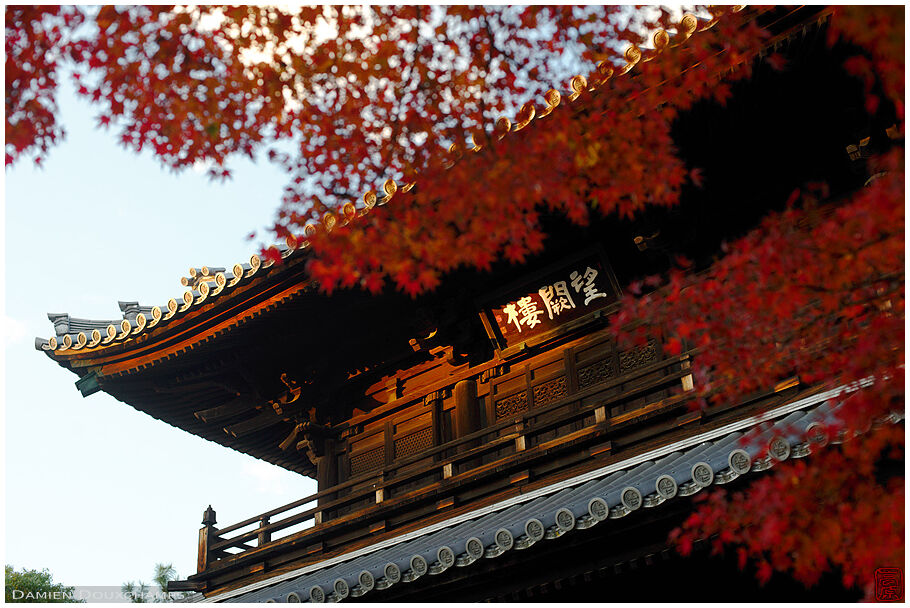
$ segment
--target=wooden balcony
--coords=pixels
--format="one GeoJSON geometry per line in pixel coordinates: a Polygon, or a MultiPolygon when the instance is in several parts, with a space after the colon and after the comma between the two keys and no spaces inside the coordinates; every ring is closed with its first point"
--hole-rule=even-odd
{"type": "MultiPolygon", "coordinates": [[[[199,538],[198,573],[189,578],[186,588],[213,590],[245,583],[261,576],[360,547],[376,539],[376,535],[394,535],[447,516],[463,507],[487,504],[531,484],[553,481],[581,469],[598,467],[617,450],[623,451],[698,419],[698,412],[690,412],[685,406],[692,395],[689,354],[660,359],[659,347],[655,355],[622,374],[604,374],[579,382],[576,367],[561,396],[504,418],[477,431],[436,446],[282,506],[218,529],[213,512],[207,512],[199,538]]],[[[614,352],[615,372],[625,370],[619,362],[620,353],[614,352]]],[[[462,378],[453,378],[451,390],[462,378]]],[[[534,399],[534,387],[529,385],[528,391],[534,399]]]]}

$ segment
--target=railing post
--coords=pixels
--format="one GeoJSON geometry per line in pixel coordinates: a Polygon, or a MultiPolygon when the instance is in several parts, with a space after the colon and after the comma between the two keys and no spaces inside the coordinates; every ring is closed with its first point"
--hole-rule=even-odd
{"type": "MultiPolygon", "coordinates": [[[[381,503],[388,498],[388,493],[385,487],[378,487],[375,492],[375,503],[377,504],[381,503]]],[[[376,477],[377,481],[376,485],[383,486],[385,481],[385,477],[384,473],[381,473],[376,477]]]]}
{"type": "MultiPolygon", "coordinates": [[[[267,531],[260,531],[257,537],[257,546],[261,547],[267,543],[271,542],[271,533],[267,531]]],[[[267,527],[269,524],[269,516],[261,516],[259,519],[259,525],[260,529],[267,527]]]]}
{"type": "Polygon", "coordinates": [[[516,454],[527,449],[527,441],[528,425],[526,420],[521,420],[510,428],[517,435],[514,440],[514,448],[516,454]]]}
{"type": "MultiPolygon", "coordinates": [[[[681,379],[683,391],[690,391],[694,389],[693,377],[691,373],[681,379]]],[[[691,363],[689,355],[684,355],[681,361],[681,369],[691,369],[691,363]]]]}
{"type": "Polygon", "coordinates": [[[199,536],[197,560],[197,574],[206,570],[209,564],[210,553],[209,549],[209,545],[215,537],[216,530],[215,526],[216,522],[216,514],[210,504],[203,514],[202,527],[199,532],[199,536]]]}

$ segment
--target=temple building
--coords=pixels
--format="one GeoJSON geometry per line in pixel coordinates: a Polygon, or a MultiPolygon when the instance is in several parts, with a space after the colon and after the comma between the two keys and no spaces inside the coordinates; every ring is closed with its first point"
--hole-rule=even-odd
{"type": "MultiPolygon", "coordinates": [[[[692,495],[717,485],[741,486],[784,459],[811,457],[814,444],[835,440],[818,431],[837,414],[838,397],[857,385],[824,391],[793,376],[733,402],[692,410],[694,348],[672,355],[658,332],[636,347],[622,348],[610,330],[610,317],[629,282],[668,270],[674,255],[684,255],[705,269],[725,241],[742,235],[770,210],[781,208],[791,190],[813,180],[829,183],[832,201],[862,187],[869,179],[864,152],[889,146],[890,109],[865,114],[862,86],[840,67],[850,48],[826,45],[827,9],[815,6],[741,11],[774,32],[768,47],[785,56],[789,69],[777,71],[758,58],[752,79],[734,84],[726,107],[703,102],[681,116],[672,134],[683,159],[704,171],[706,189],[686,188],[679,207],[650,210],[632,221],[606,216],[579,227],[557,216],[545,217],[546,250],[519,266],[498,261],[490,272],[460,269],[445,277],[438,289],[413,299],[389,288],[379,295],[348,289],[326,295],[306,272],[309,250],[292,237],[277,247],[281,262],[257,256],[231,267],[193,267],[182,280],[184,295],[159,306],[120,301],[121,318],[98,321],[51,313],[55,335],[35,342],[38,349],[77,377],[76,386],[85,397],[101,390],[165,423],[318,481],[317,493],[238,522],[218,522],[216,505],[205,510],[199,535],[197,572],[169,589],[198,592],[207,601],[568,601],[721,600],[733,595],[752,599],[853,600],[862,592],[843,589],[835,576],[809,591],[786,579],[759,588],[752,575],[698,547],[692,557],[682,559],[667,542],[668,533],[692,511],[692,495]],[[746,444],[740,438],[758,427],[761,439],[746,444]]],[[[356,212],[397,201],[392,183],[383,199],[367,199],[356,212]]],[[[711,24],[689,16],[692,35],[711,24]]]]}

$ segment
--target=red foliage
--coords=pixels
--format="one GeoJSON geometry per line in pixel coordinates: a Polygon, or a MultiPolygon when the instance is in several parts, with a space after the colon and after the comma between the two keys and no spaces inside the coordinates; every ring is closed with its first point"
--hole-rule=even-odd
{"type": "MultiPolygon", "coordinates": [[[[313,249],[309,270],[326,291],[358,285],[376,294],[389,281],[410,295],[434,288],[443,273],[464,265],[485,269],[498,259],[520,261],[543,248],[540,214],[556,211],[581,224],[594,213],[631,217],[649,206],[674,206],[687,182],[700,187],[705,177],[677,158],[669,130],[677,115],[703,98],[725,103],[733,80],[750,76],[752,59],[768,35],[752,21],[713,7],[713,27],[687,37],[666,11],[648,17],[611,7],[382,7],[303,8],[293,16],[269,7],[104,7],[100,9],[6,7],[6,163],[32,154],[37,163],[63,132],[56,122],[54,97],[61,63],[74,65],[77,92],[100,106],[99,126],[119,128],[119,140],[130,150],[150,149],[164,164],[179,169],[206,162],[214,179],[230,178],[226,164],[236,154],[252,156],[263,149],[290,174],[275,232],[294,235],[313,249]],[[621,57],[613,41],[642,45],[644,30],[668,29],[669,38],[654,38],[660,57],[637,63],[634,76],[620,73],[632,55],[621,57]],[[598,61],[586,81],[574,78],[572,103],[549,91],[547,106],[518,105],[598,61]],[[567,73],[554,58],[574,54],[581,62],[567,73]]],[[[878,160],[884,175],[849,200],[833,207],[818,207],[809,197],[825,195],[822,187],[794,193],[786,211],[769,216],[751,233],[726,247],[727,255],[703,274],[673,271],[662,289],[637,297],[665,281],[657,276],[634,283],[614,326],[636,319],[669,335],[669,352],[699,347],[693,370],[700,400],[730,400],[796,374],[805,382],[831,386],[873,376],[875,385],[848,398],[840,424],[852,440],[795,463],[783,463],[738,494],[712,493],[677,534],[680,550],[687,554],[695,538],[714,535],[718,546],[735,543],[741,567],[753,559],[760,581],[783,569],[809,584],[832,565],[840,568],[846,584],[868,586],[875,567],[903,563],[903,482],[875,480],[876,463],[884,456],[903,459],[903,432],[892,426],[869,429],[872,421],[903,407],[904,271],[903,150],[878,160]]],[[[897,107],[899,133],[903,133],[903,8],[838,7],[832,19],[831,38],[843,37],[868,51],[846,65],[865,84],[870,112],[884,96],[897,107]]],[[[778,69],[787,67],[779,55],[765,59],[778,69]]]]}
{"type": "MultiPolygon", "coordinates": [[[[785,212],[768,216],[757,230],[726,247],[727,255],[702,274],[671,273],[666,287],[640,298],[629,297],[613,324],[618,329],[633,318],[657,326],[670,335],[700,348],[693,364],[699,396],[720,402],[767,387],[787,376],[798,375],[803,381],[831,387],[870,377],[875,384],[846,398],[836,428],[827,429],[830,438],[842,434],[849,440],[835,447],[815,448],[809,459],[779,464],[774,471],[734,495],[714,491],[674,535],[680,551],[687,555],[696,539],[713,537],[715,551],[734,544],[741,568],[753,560],[759,581],[766,582],[774,570],[786,571],[809,586],[817,582],[822,573],[836,567],[846,586],[860,586],[871,600],[875,569],[904,563],[904,480],[899,474],[882,480],[882,462],[904,462],[904,429],[880,421],[893,412],[904,413],[904,156],[901,148],[874,162],[879,175],[869,186],[837,206],[819,207],[795,191],[785,212]]],[[[903,10],[870,10],[850,8],[834,18],[832,32],[864,45],[873,57],[850,60],[848,68],[862,77],[869,93],[877,82],[903,115],[903,10]]]]}
{"type": "MultiPolygon", "coordinates": [[[[432,288],[440,274],[464,264],[483,268],[500,256],[517,262],[541,248],[544,236],[537,221],[541,207],[560,211],[580,223],[593,211],[629,216],[650,204],[674,205],[689,172],[675,155],[668,128],[680,110],[705,97],[723,98],[730,91],[711,76],[731,70],[746,76],[762,32],[753,22],[724,18],[726,9],[714,8],[714,27],[688,37],[666,12],[632,19],[619,7],[434,8],[402,7],[304,9],[294,16],[266,7],[220,8],[205,11],[159,7],[103,7],[92,17],[90,35],[52,39],[54,54],[75,63],[78,92],[101,106],[100,123],[118,128],[122,145],[137,150],[148,148],[172,169],[208,162],[212,178],[228,178],[224,165],[233,154],[252,155],[265,145],[289,139],[297,149],[273,148],[267,154],[291,175],[277,223],[303,239],[303,225],[355,199],[388,178],[410,185],[419,174],[419,188],[396,194],[396,204],[378,207],[353,230],[337,230],[331,239],[320,233],[311,239],[318,258],[341,271],[317,276],[327,290],[331,280],[360,283],[377,272],[412,293],[432,288]],[[599,86],[595,95],[577,78],[582,99],[533,121],[530,137],[500,120],[492,133],[486,130],[493,120],[573,73],[553,59],[564,54],[580,57],[574,72],[601,61],[589,84],[599,86]],[[659,39],[660,61],[640,61],[635,79],[618,73],[627,62],[609,41],[649,43],[640,32],[665,26],[673,35],[659,39]],[[452,162],[465,154],[469,133],[483,149],[467,162],[452,162]]],[[[23,40],[13,56],[8,35],[8,65],[31,66],[41,38],[28,29],[35,17],[7,10],[7,28],[23,40]]],[[[11,161],[46,143],[26,133],[8,133],[7,152],[11,161]]],[[[529,104],[516,113],[519,126],[546,110],[529,104]]],[[[21,89],[8,72],[7,90],[21,89]]],[[[56,75],[56,62],[44,70],[56,75]]]]}
{"type": "Polygon", "coordinates": [[[74,7],[41,7],[18,6],[5,8],[6,37],[5,42],[6,59],[5,64],[6,83],[5,90],[6,125],[5,129],[6,153],[6,166],[25,153],[33,151],[36,164],[41,164],[42,155],[65,133],[55,118],[56,110],[57,66],[64,58],[63,54],[69,33],[81,23],[82,15],[74,7]]]}
{"type": "MultiPolygon", "coordinates": [[[[859,586],[871,599],[876,568],[904,563],[904,484],[902,478],[892,478],[884,482],[875,481],[875,464],[879,457],[904,457],[890,452],[903,443],[903,428],[888,425],[837,446],[815,449],[809,459],[783,463],[772,473],[752,482],[746,490],[730,494],[720,490],[709,494],[676,535],[679,550],[684,554],[690,552],[693,540],[709,534],[714,536],[714,550],[719,553],[725,545],[736,545],[740,567],[745,567],[750,559],[754,560],[759,580],[766,583],[773,570],[788,571],[798,580],[809,586],[817,583],[822,573],[837,568],[846,587],[859,586]]],[[[868,395],[858,394],[853,399],[861,399],[868,395]]]]}
{"type": "Polygon", "coordinates": [[[788,571],[809,586],[833,566],[841,570],[844,586],[859,585],[871,599],[874,569],[904,563],[904,484],[902,476],[882,482],[876,478],[876,466],[884,457],[903,462],[903,427],[869,428],[893,411],[904,413],[904,253],[903,156],[896,154],[882,161],[890,172],[824,218],[818,208],[793,209],[767,218],[759,229],[729,247],[730,253],[700,276],[672,273],[668,287],[638,299],[629,299],[615,323],[643,318],[700,347],[692,366],[702,397],[723,401],[772,385],[774,381],[795,374],[805,381],[831,386],[872,377],[875,385],[852,394],[841,408],[839,424],[827,434],[845,433],[851,441],[813,453],[807,461],[780,463],[773,473],[750,484],[748,489],[733,495],[716,492],[686,522],[677,539],[684,554],[698,538],[714,537],[717,550],[727,544],[738,545],[741,559],[754,558],[759,580],[766,581],[772,570],[788,571]]]}

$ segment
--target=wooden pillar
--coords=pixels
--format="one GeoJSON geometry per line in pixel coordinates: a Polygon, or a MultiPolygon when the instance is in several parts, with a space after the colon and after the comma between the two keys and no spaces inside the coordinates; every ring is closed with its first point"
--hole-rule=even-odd
{"type": "MultiPolygon", "coordinates": [[[[335,442],[331,439],[324,439],[323,455],[318,459],[317,466],[317,491],[321,491],[338,484],[337,459],[335,452],[335,442]]],[[[327,502],[327,500],[320,500],[320,502],[327,502]]]]}
{"type": "MultiPolygon", "coordinates": [[[[480,414],[477,396],[477,387],[475,379],[461,380],[454,386],[455,406],[453,415],[455,438],[460,439],[480,429],[480,414]]],[[[467,461],[458,462],[444,470],[444,479],[459,474],[463,470],[469,470],[480,464],[480,458],[473,458],[467,461]]],[[[479,445],[479,440],[475,439],[458,446],[455,452],[460,453],[466,452],[479,445]]]]}
{"type": "Polygon", "coordinates": [[[455,395],[455,409],[454,413],[455,431],[456,438],[460,438],[479,430],[480,426],[480,414],[477,396],[477,391],[476,382],[473,378],[456,383],[454,391],[455,395]]]}
{"type": "MultiPolygon", "coordinates": [[[[325,439],[323,445],[323,452],[317,461],[317,491],[319,492],[338,484],[337,457],[335,451],[335,441],[331,439],[325,439]]],[[[330,494],[318,498],[317,504],[322,505],[330,502],[336,498],[336,494],[330,494]]],[[[325,512],[318,512],[316,519],[316,524],[324,522],[327,518],[325,512]]]]}

